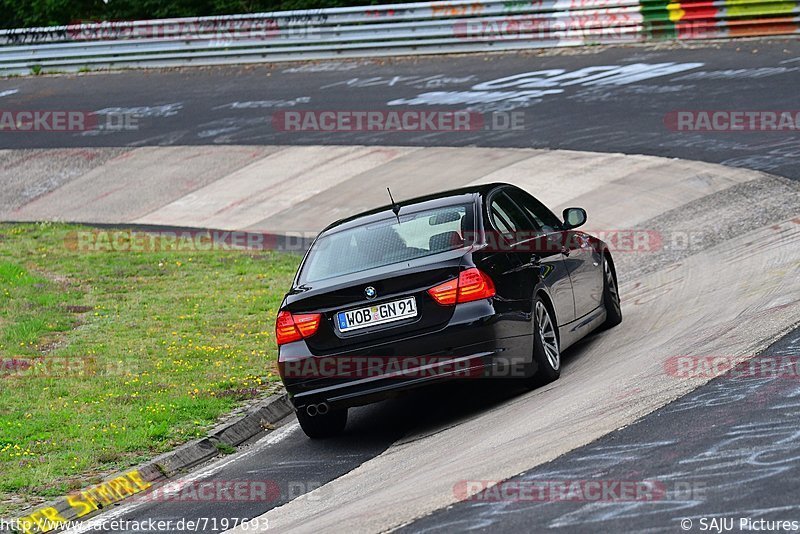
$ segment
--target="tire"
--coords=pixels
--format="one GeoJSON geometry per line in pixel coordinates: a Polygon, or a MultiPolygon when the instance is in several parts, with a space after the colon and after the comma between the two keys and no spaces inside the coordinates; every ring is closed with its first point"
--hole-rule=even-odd
{"type": "Polygon", "coordinates": [[[531,387],[541,386],[554,381],[559,378],[561,365],[560,345],[558,338],[556,323],[550,310],[541,297],[536,296],[533,307],[534,317],[533,359],[537,366],[537,371],[528,381],[531,387]]]}
{"type": "Polygon", "coordinates": [[[622,315],[616,276],[611,266],[607,256],[603,255],[603,274],[604,278],[603,295],[603,302],[607,316],[606,321],[602,324],[601,329],[608,329],[618,325],[622,322],[622,315]]]}
{"type": "Polygon", "coordinates": [[[297,410],[296,415],[299,423],[302,429],[307,436],[312,439],[322,439],[335,436],[341,433],[345,428],[347,421],[347,409],[335,409],[321,415],[310,416],[303,410],[297,410]]]}

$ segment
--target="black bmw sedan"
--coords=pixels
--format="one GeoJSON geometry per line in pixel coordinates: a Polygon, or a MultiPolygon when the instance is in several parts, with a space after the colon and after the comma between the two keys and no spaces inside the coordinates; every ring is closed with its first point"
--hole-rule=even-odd
{"type": "Polygon", "coordinates": [[[615,326],[622,321],[614,262],[605,242],[575,229],[587,220],[583,208],[569,208],[563,211],[563,221],[527,192],[515,186],[500,183],[463,188],[393,204],[335,222],[322,231],[310,247],[281,306],[275,327],[279,352],[279,370],[304,432],[312,439],[340,433],[346,425],[348,408],[374,402],[413,388],[445,380],[480,377],[515,377],[535,386],[559,378],[562,351],[596,329],[615,326]]]}

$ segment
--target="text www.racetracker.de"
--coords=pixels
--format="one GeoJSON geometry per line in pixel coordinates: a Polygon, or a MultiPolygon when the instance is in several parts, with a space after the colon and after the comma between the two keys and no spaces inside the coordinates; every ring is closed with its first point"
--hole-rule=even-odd
{"type": "Polygon", "coordinates": [[[64,530],[68,531],[74,527],[79,528],[81,532],[102,531],[149,532],[220,532],[239,527],[245,530],[251,529],[255,531],[269,528],[268,520],[264,518],[210,517],[200,517],[193,519],[164,520],[150,519],[138,521],[134,520],[110,519],[104,520],[100,518],[86,522],[71,521],[63,522],[50,522],[46,520],[37,523],[27,520],[18,520],[14,521],[0,520],[0,530],[7,528],[20,532],[48,532],[54,530],[64,530]]]}

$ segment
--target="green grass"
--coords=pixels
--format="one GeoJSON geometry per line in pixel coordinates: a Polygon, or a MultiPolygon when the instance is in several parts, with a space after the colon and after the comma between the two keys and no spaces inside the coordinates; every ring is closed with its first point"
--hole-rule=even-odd
{"type": "Polygon", "coordinates": [[[251,397],[267,394],[276,384],[273,320],[300,258],[296,255],[257,251],[232,251],[80,252],[69,246],[80,226],[33,224],[29,225],[0,225],[0,475],[0,515],[4,516],[100,480],[108,472],[129,467],[204,433],[218,418],[251,397]]]}
{"type": "Polygon", "coordinates": [[[236,452],[236,448],[232,446],[222,442],[216,442],[215,445],[219,452],[223,454],[232,454],[236,452]]]}

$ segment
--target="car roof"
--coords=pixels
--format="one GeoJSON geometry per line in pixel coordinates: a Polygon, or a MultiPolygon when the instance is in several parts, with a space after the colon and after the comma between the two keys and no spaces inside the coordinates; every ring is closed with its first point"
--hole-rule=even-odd
{"type": "MultiPolygon", "coordinates": [[[[400,208],[415,208],[409,211],[417,211],[423,209],[433,209],[450,205],[474,202],[477,196],[486,196],[490,191],[503,186],[516,187],[510,184],[497,182],[496,183],[482,184],[464,187],[398,201],[400,208]]],[[[341,219],[327,226],[321,233],[327,232],[334,229],[339,230],[370,223],[390,217],[394,217],[391,203],[341,219]]],[[[404,211],[401,209],[401,216],[404,211]]]]}

